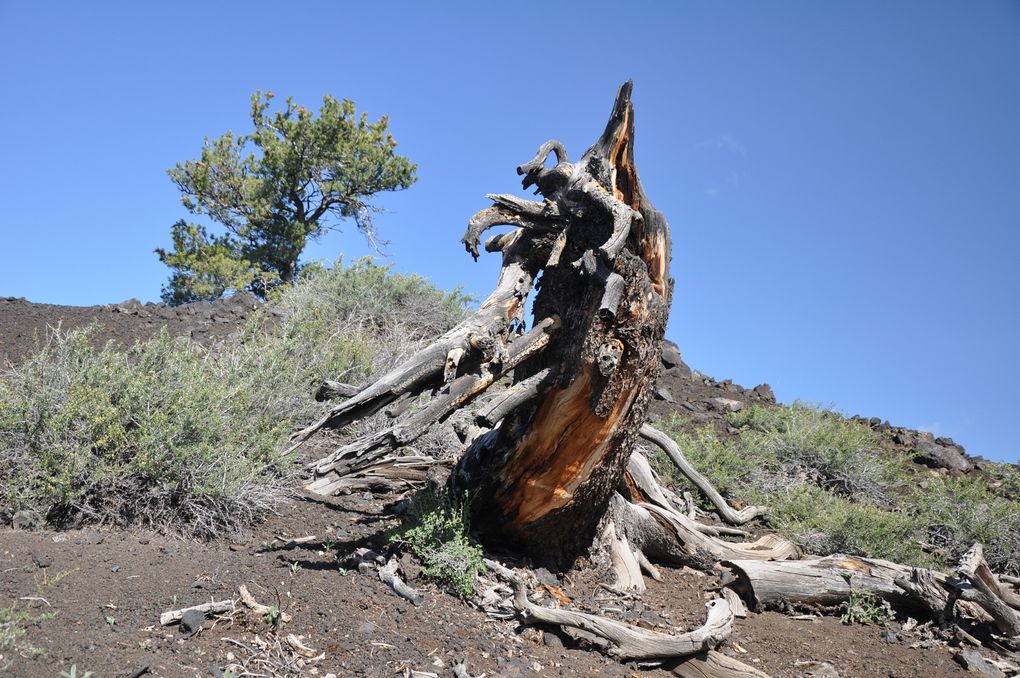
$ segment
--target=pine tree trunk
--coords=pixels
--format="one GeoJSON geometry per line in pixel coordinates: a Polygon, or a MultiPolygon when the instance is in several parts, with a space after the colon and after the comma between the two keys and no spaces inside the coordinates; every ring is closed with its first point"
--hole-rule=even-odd
{"type": "Polygon", "coordinates": [[[526,166],[518,169],[564,212],[582,213],[568,220],[559,244],[545,261],[534,304],[535,319],[556,318],[560,325],[549,348],[517,368],[516,383],[538,376],[538,386],[522,404],[502,413],[502,424],[475,440],[451,478],[455,490],[468,492],[472,498],[473,528],[491,539],[509,540],[518,549],[565,566],[590,547],[596,529],[622,479],[637,433],[645,418],[649,394],[660,367],[660,343],[667,323],[672,285],[669,275],[670,235],[667,222],[645,197],[633,163],[634,120],[629,82],[621,88],[604,134],[575,165],[561,161],[554,169],[526,166]]]}

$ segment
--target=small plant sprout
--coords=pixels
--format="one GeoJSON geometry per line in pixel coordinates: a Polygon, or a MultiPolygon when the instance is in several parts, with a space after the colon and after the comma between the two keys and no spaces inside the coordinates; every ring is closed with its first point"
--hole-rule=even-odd
{"type": "Polygon", "coordinates": [[[277,628],[281,629],[285,626],[285,622],[283,620],[281,611],[277,605],[271,605],[265,617],[265,622],[277,628]]]}
{"type": "Polygon", "coordinates": [[[403,524],[390,538],[391,543],[403,544],[422,561],[422,574],[427,578],[432,579],[451,592],[466,598],[475,592],[476,576],[486,570],[481,547],[470,538],[467,517],[467,498],[454,499],[444,490],[426,489],[414,497],[408,515],[403,524]]]}
{"type": "Polygon", "coordinates": [[[870,592],[853,588],[853,575],[848,573],[842,575],[850,588],[849,598],[840,605],[842,612],[840,619],[842,623],[847,625],[858,624],[868,625],[873,624],[883,624],[893,618],[893,613],[888,601],[883,601],[870,592]]]}

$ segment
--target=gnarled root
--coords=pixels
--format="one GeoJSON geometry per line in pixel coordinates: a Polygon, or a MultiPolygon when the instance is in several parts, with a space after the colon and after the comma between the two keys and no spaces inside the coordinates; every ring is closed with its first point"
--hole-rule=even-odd
{"type": "Polygon", "coordinates": [[[674,440],[648,423],[641,426],[640,433],[641,437],[655,444],[665,452],[677,467],[701,492],[716,508],[721,518],[732,525],[741,525],[765,513],[767,509],[763,507],[748,506],[738,511],[732,508],[719,493],[707,478],[697,471],[684,455],[674,440]]]}
{"type": "Polygon", "coordinates": [[[527,586],[517,574],[495,561],[487,560],[487,566],[511,583],[514,591],[513,604],[523,622],[528,624],[545,623],[579,629],[611,643],[609,653],[622,659],[650,660],[691,655],[714,649],[732,633],[734,615],[727,602],[722,597],[709,602],[707,619],[703,626],[687,633],[676,636],[655,632],[595,615],[569,610],[549,608],[534,604],[528,598],[527,586]]]}

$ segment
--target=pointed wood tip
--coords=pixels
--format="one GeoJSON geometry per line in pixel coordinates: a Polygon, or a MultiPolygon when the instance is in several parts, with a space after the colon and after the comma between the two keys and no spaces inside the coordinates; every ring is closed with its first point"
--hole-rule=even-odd
{"type": "Polygon", "coordinates": [[[633,87],[633,80],[628,80],[619,87],[615,100],[613,109],[598,145],[607,150],[618,146],[622,138],[632,139],[633,119],[633,109],[631,99],[633,87]]]}

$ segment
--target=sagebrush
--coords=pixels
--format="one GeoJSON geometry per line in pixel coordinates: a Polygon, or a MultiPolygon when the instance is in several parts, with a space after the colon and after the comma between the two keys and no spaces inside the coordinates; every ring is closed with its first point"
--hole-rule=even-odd
{"type": "MultiPolygon", "coordinates": [[[[954,563],[976,540],[984,543],[987,561],[999,572],[1020,573],[1020,504],[1011,493],[1014,474],[1007,466],[991,472],[1006,492],[994,493],[985,481],[909,470],[909,461],[883,448],[881,435],[863,424],[822,408],[795,402],[791,407],[755,405],[728,415],[728,424],[740,430],[739,436],[721,437],[711,425],[691,430],[684,420],[674,419],[664,425],[688,458],[731,502],[768,505],[767,522],[779,532],[815,555],[842,553],[882,558],[917,566],[944,567],[954,563]]],[[[656,463],[653,450],[653,468],[668,468],[667,463],[656,463]]]]}
{"type": "Polygon", "coordinates": [[[422,574],[452,592],[466,598],[475,593],[475,582],[477,575],[486,571],[482,549],[469,535],[467,498],[451,497],[446,490],[427,488],[414,495],[402,526],[391,535],[391,542],[404,545],[422,562],[422,574]]]}
{"type": "Polygon", "coordinates": [[[419,348],[424,338],[453,326],[465,311],[466,298],[458,292],[444,294],[419,276],[403,276],[365,260],[350,266],[321,267],[292,286],[281,288],[270,306],[223,343],[207,349],[187,338],[172,338],[165,332],[125,350],[112,346],[94,347],[90,331],[52,332],[34,357],[0,374],[0,514],[34,509],[55,525],[93,522],[140,525],[207,536],[244,529],[273,506],[293,465],[280,453],[293,426],[319,414],[325,406],[311,397],[316,382],[326,377],[359,383],[400,356],[419,348]]]}

